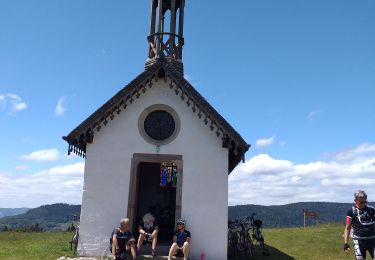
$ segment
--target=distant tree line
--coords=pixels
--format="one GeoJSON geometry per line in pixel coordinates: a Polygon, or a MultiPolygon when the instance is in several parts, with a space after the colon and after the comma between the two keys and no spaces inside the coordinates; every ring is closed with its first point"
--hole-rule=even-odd
{"type": "MultiPolygon", "coordinates": [[[[299,202],[301,203],[296,203],[284,205],[271,206],[251,205],[246,205],[230,206],[228,209],[229,218],[236,219],[240,219],[251,215],[253,212],[256,213],[256,218],[263,220],[264,227],[303,227],[303,209],[307,209],[309,211],[317,213],[317,224],[334,223],[340,223],[344,224],[346,213],[353,205],[352,203],[341,203],[319,202],[299,202]]],[[[307,219],[306,225],[316,225],[315,220],[311,219],[307,219]]],[[[370,201],[369,205],[374,206],[370,201]]]]}
{"type": "MultiPolygon", "coordinates": [[[[317,221],[319,224],[330,223],[344,223],[345,218],[347,211],[354,204],[350,203],[309,202],[300,202],[291,204],[276,206],[244,205],[232,206],[228,207],[228,214],[230,219],[240,219],[251,215],[253,212],[256,213],[256,218],[262,219],[264,227],[298,227],[303,226],[303,208],[318,213],[317,221]]],[[[7,230],[15,230],[28,232],[53,231],[74,231],[75,229],[73,222],[76,222],[81,210],[81,205],[58,204],[46,205],[30,210],[22,214],[0,218],[0,231],[7,230]]],[[[308,219],[307,225],[314,225],[316,221],[308,219]]],[[[374,203],[369,203],[369,205],[374,206],[374,203]]]]}
{"type": "Polygon", "coordinates": [[[11,231],[18,232],[29,232],[27,233],[36,232],[42,232],[44,231],[42,227],[38,224],[40,223],[35,223],[30,226],[26,227],[20,227],[12,229],[13,228],[6,226],[8,225],[4,225],[2,229],[0,230],[3,232],[13,232],[11,231]]]}

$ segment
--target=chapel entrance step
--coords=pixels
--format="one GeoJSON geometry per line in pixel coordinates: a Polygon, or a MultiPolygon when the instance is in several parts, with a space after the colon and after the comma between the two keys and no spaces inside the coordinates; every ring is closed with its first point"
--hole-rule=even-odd
{"type": "MultiPolygon", "coordinates": [[[[156,260],[163,260],[168,259],[169,250],[171,245],[170,243],[161,243],[157,245],[157,254],[154,258],[152,255],[152,251],[151,246],[147,245],[142,246],[140,253],[139,251],[138,254],[137,259],[145,259],[151,260],[149,259],[156,260]]],[[[173,260],[183,260],[183,257],[173,257],[173,260]]]]}
{"type": "MultiPolygon", "coordinates": [[[[153,260],[163,260],[168,259],[168,256],[157,256],[153,257],[152,255],[141,255],[137,257],[137,259],[148,260],[152,259],[153,260]]],[[[183,257],[173,257],[174,260],[183,260],[183,257]]]]}

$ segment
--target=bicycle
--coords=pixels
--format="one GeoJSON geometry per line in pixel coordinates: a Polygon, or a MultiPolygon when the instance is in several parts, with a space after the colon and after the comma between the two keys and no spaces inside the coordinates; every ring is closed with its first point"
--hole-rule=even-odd
{"type": "Polygon", "coordinates": [[[248,222],[243,220],[240,220],[241,230],[241,235],[242,243],[244,251],[244,254],[249,260],[253,259],[253,247],[254,247],[251,235],[250,234],[251,227],[251,223],[248,222]]]}
{"type": "Polygon", "coordinates": [[[248,222],[244,220],[235,220],[229,222],[229,234],[230,246],[231,246],[234,253],[234,257],[240,257],[238,256],[243,255],[249,259],[249,260],[253,259],[253,243],[252,241],[250,232],[251,228],[251,223],[248,222]]]}
{"type": "Polygon", "coordinates": [[[262,232],[262,221],[259,219],[255,219],[255,217],[256,213],[252,213],[251,217],[247,217],[247,220],[249,220],[251,224],[252,228],[252,238],[253,240],[258,242],[262,249],[262,253],[265,257],[266,256],[270,255],[268,249],[265,248],[264,238],[262,232]]]}
{"type": "Polygon", "coordinates": [[[77,250],[78,245],[79,233],[79,226],[77,226],[73,235],[70,241],[69,240],[70,246],[70,250],[73,250],[73,254],[75,255],[77,250]]]}
{"type": "Polygon", "coordinates": [[[75,255],[77,250],[79,237],[79,225],[80,217],[75,215],[74,215],[72,224],[74,227],[74,233],[70,241],[69,240],[70,246],[70,250],[73,250],[73,254],[75,255]],[[78,224],[74,225],[73,223],[75,222],[78,224]]]}
{"type": "Polygon", "coordinates": [[[239,257],[240,253],[239,238],[239,228],[237,220],[228,220],[228,243],[229,247],[233,253],[233,254],[235,258],[239,257]]]}

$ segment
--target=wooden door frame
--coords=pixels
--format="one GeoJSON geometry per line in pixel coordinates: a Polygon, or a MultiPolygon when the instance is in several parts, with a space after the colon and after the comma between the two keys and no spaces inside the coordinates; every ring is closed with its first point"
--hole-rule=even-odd
{"type": "Polygon", "coordinates": [[[128,203],[127,212],[127,216],[130,220],[132,225],[132,230],[135,230],[137,223],[133,223],[136,211],[137,204],[138,198],[138,180],[139,176],[138,169],[139,164],[143,162],[156,163],[160,163],[168,161],[173,161],[177,164],[178,174],[176,192],[175,218],[174,223],[181,218],[182,198],[183,166],[183,162],[182,155],[160,154],[147,154],[135,153],[132,158],[131,165],[129,186],[128,203]]]}

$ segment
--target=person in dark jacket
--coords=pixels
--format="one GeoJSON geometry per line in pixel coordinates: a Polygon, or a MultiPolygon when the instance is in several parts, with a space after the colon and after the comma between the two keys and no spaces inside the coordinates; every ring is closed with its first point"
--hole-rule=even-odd
{"type": "Polygon", "coordinates": [[[132,257],[132,259],[136,259],[136,257],[135,238],[130,230],[130,222],[128,218],[123,218],[120,222],[120,227],[116,228],[113,232],[112,241],[113,241],[112,245],[112,249],[113,259],[118,260],[126,259],[126,255],[130,253],[132,257]]]}

